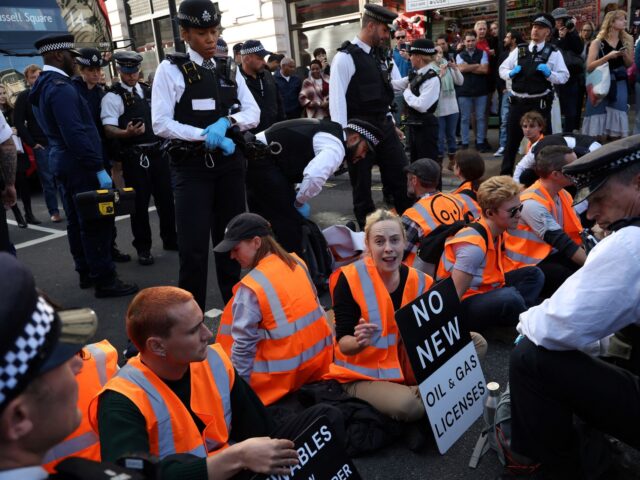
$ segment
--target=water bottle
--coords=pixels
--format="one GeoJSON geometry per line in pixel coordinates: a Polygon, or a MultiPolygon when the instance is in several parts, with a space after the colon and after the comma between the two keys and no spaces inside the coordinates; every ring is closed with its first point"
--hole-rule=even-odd
{"type": "Polygon", "coordinates": [[[484,421],[486,426],[489,430],[493,430],[493,426],[494,422],[497,405],[498,406],[500,385],[496,382],[490,382],[487,384],[488,394],[485,400],[483,414],[484,421]]]}

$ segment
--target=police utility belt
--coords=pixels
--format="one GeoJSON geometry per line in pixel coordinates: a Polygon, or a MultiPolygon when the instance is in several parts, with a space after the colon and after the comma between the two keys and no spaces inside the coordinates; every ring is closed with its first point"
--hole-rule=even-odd
{"type": "Polygon", "coordinates": [[[128,158],[133,161],[137,161],[142,168],[148,169],[150,165],[150,161],[149,156],[152,156],[161,147],[162,141],[156,141],[154,142],[139,144],[128,145],[123,151],[128,158]]]}
{"type": "Polygon", "coordinates": [[[532,97],[523,97],[519,96],[514,92],[509,98],[509,103],[513,105],[528,105],[539,108],[543,110],[551,107],[553,101],[554,95],[553,90],[543,95],[532,97]]]}
{"type": "Polygon", "coordinates": [[[171,162],[177,165],[194,165],[204,161],[206,168],[214,168],[217,161],[222,159],[222,153],[220,149],[212,151],[207,149],[204,142],[194,142],[172,139],[163,142],[161,148],[162,155],[168,155],[171,162]]]}

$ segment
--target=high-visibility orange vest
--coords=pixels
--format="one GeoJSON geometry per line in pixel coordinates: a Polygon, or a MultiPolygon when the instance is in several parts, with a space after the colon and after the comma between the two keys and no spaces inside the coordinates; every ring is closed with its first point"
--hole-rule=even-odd
{"type": "MultiPolygon", "coordinates": [[[[139,355],[131,359],[107,384],[102,391],[113,390],[125,396],[135,404],[145,418],[150,447],[150,454],[161,458],[178,453],[187,453],[202,457],[214,454],[228,446],[228,442],[232,416],[230,395],[235,379],[234,370],[230,360],[219,345],[214,344],[207,347],[207,358],[200,362],[190,363],[191,396],[190,403],[191,410],[207,425],[201,434],[187,409],[171,389],[151,370],[142,362],[139,355]]],[[[89,417],[93,430],[98,433],[97,414],[99,399],[99,395],[90,403],[89,417]]]]}
{"type": "MultiPolygon", "coordinates": [[[[403,383],[404,379],[398,355],[398,330],[394,315],[395,311],[391,298],[371,258],[368,256],[363,259],[340,268],[348,283],[355,302],[359,305],[362,317],[369,323],[375,324],[379,327],[378,334],[372,345],[366,347],[357,355],[344,355],[340,350],[337,341],[334,345],[334,359],[324,379],[334,379],[341,383],[363,380],[382,380],[403,383]]],[[[402,307],[428,290],[433,283],[433,279],[424,273],[410,267],[403,293],[402,307]]]]}
{"type": "Polygon", "coordinates": [[[469,289],[463,294],[462,299],[478,294],[484,293],[504,286],[505,282],[502,251],[503,235],[498,236],[497,247],[493,241],[491,232],[485,219],[482,217],[476,220],[486,231],[488,242],[472,227],[466,227],[462,229],[454,236],[445,242],[445,247],[437,273],[438,280],[448,278],[451,274],[456,260],[453,246],[460,243],[467,243],[475,245],[481,248],[485,254],[482,264],[482,275],[479,279],[474,275],[469,289]]]}
{"type": "MultiPolygon", "coordinates": [[[[505,235],[505,267],[508,271],[526,266],[536,265],[547,257],[552,252],[552,246],[537,235],[535,231],[521,219],[517,229],[509,230],[505,235]]],[[[563,226],[563,230],[576,244],[581,245],[582,241],[580,234],[582,227],[580,220],[572,207],[573,197],[564,189],[559,192],[560,206],[563,211],[559,212],[554,201],[539,179],[520,195],[521,202],[532,201],[537,202],[544,206],[546,210],[550,212],[559,224],[563,226]]]]}
{"type": "MultiPolygon", "coordinates": [[[[333,338],[307,269],[301,259],[294,255],[297,264],[293,270],[277,255],[271,254],[261,260],[255,268],[244,277],[234,289],[234,294],[240,284],[250,289],[256,296],[262,316],[257,328],[261,338],[258,343],[249,384],[265,405],[272,404],[289,393],[297,390],[305,384],[320,380],[331,362],[333,338]]],[[[230,356],[233,343],[231,329],[233,321],[232,308],[234,297],[225,307],[216,339],[230,356]]]]}
{"type": "MultiPolygon", "coordinates": [[[[422,237],[426,237],[430,233],[439,226],[443,224],[450,225],[456,221],[464,219],[465,205],[462,200],[450,194],[436,192],[435,194],[423,197],[402,214],[408,218],[419,226],[422,231],[422,237]]],[[[414,245],[412,250],[405,259],[404,263],[409,266],[414,266],[417,253],[418,245],[414,245]]]]}
{"type": "Polygon", "coordinates": [[[459,200],[464,206],[463,216],[468,213],[475,219],[480,217],[481,213],[480,207],[477,201],[466,193],[470,191],[476,192],[471,181],[465,181],[457,188],[450,193],[459,200]]]}
{"type": "Polygon", "coordinates": [[[118,353],[107,339],[97,343],[87,345],[83,349],[83,365],[81,371],[76,377],[78,384],[78,408],[82,414],[81,423],[77,429],[65,439],[47,452],[43,460],[43,468],[52,474],[58,463],[70,456],[79,457],[96,461],[101,461],[99,438],[93,430],[88,417],[89,404],[105,385],[116,373],[118,369],[118,353]]]}

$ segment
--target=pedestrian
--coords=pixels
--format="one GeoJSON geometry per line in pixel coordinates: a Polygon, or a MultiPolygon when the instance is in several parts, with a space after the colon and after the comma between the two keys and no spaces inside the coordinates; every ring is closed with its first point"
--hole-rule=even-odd
{"type": "Polygon", "coordinates": [[[16,147],[12,138],[12,133],[11,129],[3,116],[0,116],[0,223],[0,252],[9,252],[15,254],[15,249],[10,241],[8,227],[6,221],[6,210],[16,203],[15,176],[17,157],[16,147]]]}
{"type": "MultiPolygon", "coordinates": [[[[394,45],[393,46],[393,60],[399,72],[400,77],[405,77],[408,75],[412,68],[409,56],[409,49],[410,43],[408,42],[407,33],[405,30],[399,29],[393,32],[394,45]]],[[[394,118],[397,126],[402,125],[402,120],[405,113],[406,107],[403,95],[401,93],[394,96],[394,118]]]]}
{"type": "Polygon", "coordinates": [[[314,49],[313,54],[314,59],[320,61],[323,73],[328,76],[330,75],[330,65],[327,58],[327,53],[325,49],[321,47],[317,47],[319,48],[314,49]]]}
{"type": "MultiPolygon", "coordinates": [[[[192,293],[201,309],[205,309],[207,293],[208,252],[211,239],[216,244],[222,239],[226,225],[231,218],[245,211],[244,158],[227,134],[232,127],[243,131],[256,127],[259,121],[260,111],[246,84],[243,75],[236,75],[234,79],[216,76],[216,63],[214,59],[221,17],[216,5],[209,0],[184,0],[179,7],[178,17],[181,34],[188,47],[186,54],[170,56],[159,65],[155,76],[151,110],[153,131],[157,135],[170,141],[171,168],[175,184],[174,193],[179,255],[180,259],[179,286],[192,293]]],[[[239,280],[239,267],[226,256],[217,254],[215,262],[219,289],[225,302],[231,298],[233,285],[239,280]]]]}
{"type": "Polygon", "coordinates": [[[322,63],[318,60],[311,60],[309,77],[303,81],[299,97],[299,101],[304,110],[303,117],[321,119],[329,117],[329,77],[322,72],[322,63]]]}
{"type": "MultiPolygon", "coordinates": [[[[500,116],[499,139],[499,149],[494,153],[494,157],[499,157],[503,155],[506,147],[507,139],[507,132],[508,118],[510,106],[510,98],[512,94],[512,80],[508,78],[504,80],[498,76],[497,83],[497,87],[500,91],[500,116]]],[[[519,44],[523,43],[523,38],[521,33],[516,30],[510,30],[506,35],[503,42],[504,50],[500,57],[498,64],[499,65],[505,60],[512,51],[516,49],[519,44]]]]}
{"type": "Polygon", "coordinates": [[[86,219],[80,215],[76,194],[95,190],[112,188],[113,184],[110,175],[105,171],[102,143],[93,115],[84,99],[73,84],[71,78],[75,68],[75,59],[80,53],[74,49],[74,35],[55,35],[40,38],[35,45],[42,57],[45,65],[29,96],[37,121],[46,133],[51,148],[50,157],[54,173],[63,187],[67,218],[67,236],[71,253],[79,276],[81,288],[95,287],[95,297],[112,297],[134,294],[138,289],[136,285],[123,282],[118,278],[111,254],[113,224],[113,217],[86,219]]]}
{"type": "Polygon", "coordinates": [[[564,84],[569,79],[569,74],[561,54],[556,47],[546,40],[555,24],[553,17],[546,13],[535,14],[531,29],[531,41],[527,44],[521,44],[511,52],[499,67],[500,77],[504,80],[511,79],[513,93],[510,99],[509,115],[507,123],[507,143],[502,161],[501,170],[501,175],[511,175],[519,145],[522,138],[522,130],[520,126],[520,120],[523,114],[532,110],[538,111],[545,119],[547,130],[550,129],[551,121],[550,114],[554,95],[553,85],[564,84]]]}
{"type": "Polygon", "coordinates": [[[272,74],[280,69],[281,62],[286,56],[282,54],[274,53],[269,55],[266,62],[266,67],[272,74]]]}
{"type": "Polygon", "coordinates": [[[446,35],[442,34],[437,40],[436,50],[439,49],[438,60],[440,83],[440,92],[436,114],[438,121],[438,131],[439,135],[438,144],[438,156],[441,164],[446,152],[448,156],[448,168],[452,165],[457,146],[455,130],[459,119],[459,110],[456,92],[456,87],[463,85],[464,79],[455,60],[455,54],[449,51],[448,45],[446,41],[446,35]]]}
{"type": "Polygon", "coordinates": [[[628,136],[629,132],[629,123],[627,111],[628,95],[627,68],[631,66],[634,57],[633,38],[625,30],[627,23],[627,17],[624,10],[616,10],[606,14],[597,36],[591,43],[585,69],[590,73],[596,68],[608,63],[611,79],[610,88],[606,97],[595,106],[588,96],[581,133],[596,137],[602,144],[606,141],[628,136]]]}
{"type": "Polygon", "coordinates": [[[289,57],[284,57],[280,63],[280,69],[274,73],[274,79],[278,88],[278,91],[282,99],[285,117],[287,119],[301,118],[301,106],[298,99],[302,85],[302,80],[296,74],[296,65],[295,60],[289,57]]]}
{"type": "Polygon", "coordinates": [[[133,236],[133,245],[137,252],[139,265],[152,265],[155,259],[151,253],[152,240],[148,209],[151,195],[153,196],[160,223],[160,234],[164,250],[178,251],[173,193],[171,186],[171,177],[168,159],[161,152],[161,138],[153,134],[151,115],[151,88],[140,82],[138,77],[142,56],[134,52],[116,52],[114,57],[122,82],[115,85],[103,98],[101,104],[101,121],[104,127],[106,137],[115,142],[123,168],[124,179],[127,185],[135,190],[135,209],[131,216],[131,225],[133,236]]]}
{"type": "Polygon", "coordinates": [[[388,64],[381,48],[389,38],[389,27],[397,15],[378,5],[367,4],[362,19],[360,33],[350,42],[345,42],[336,54],[333,60],[330,82],[330,112],[332,120],[346,127],[348,119],[357,119],[367,121],[383,132],[383,139],[377,147],[375,156],[371,155],[356,163],[348,165],[353,194],[354,214],[359,225],[363,229],[366,215],[375,210],[371,189],[371,170],[375,161],[380,170],[383,187],[392,198],[397,213],[401,214],[411,203],[406,193],[406,182],[402,170],[408,161],[390,113],[390,108],[394,95],[390,80],[392,67],[388,64]]]}

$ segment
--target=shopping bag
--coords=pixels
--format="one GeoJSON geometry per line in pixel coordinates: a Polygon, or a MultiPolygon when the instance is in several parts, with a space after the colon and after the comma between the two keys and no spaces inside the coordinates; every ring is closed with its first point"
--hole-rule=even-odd
{"type": "Polygon", "coordinates": [[[598,105],[607,95],[609,91],[611,83],[611,76],[608,62],[596,68],[586,76],[586,89],[589,100],[593,106],[598,105]]]}

